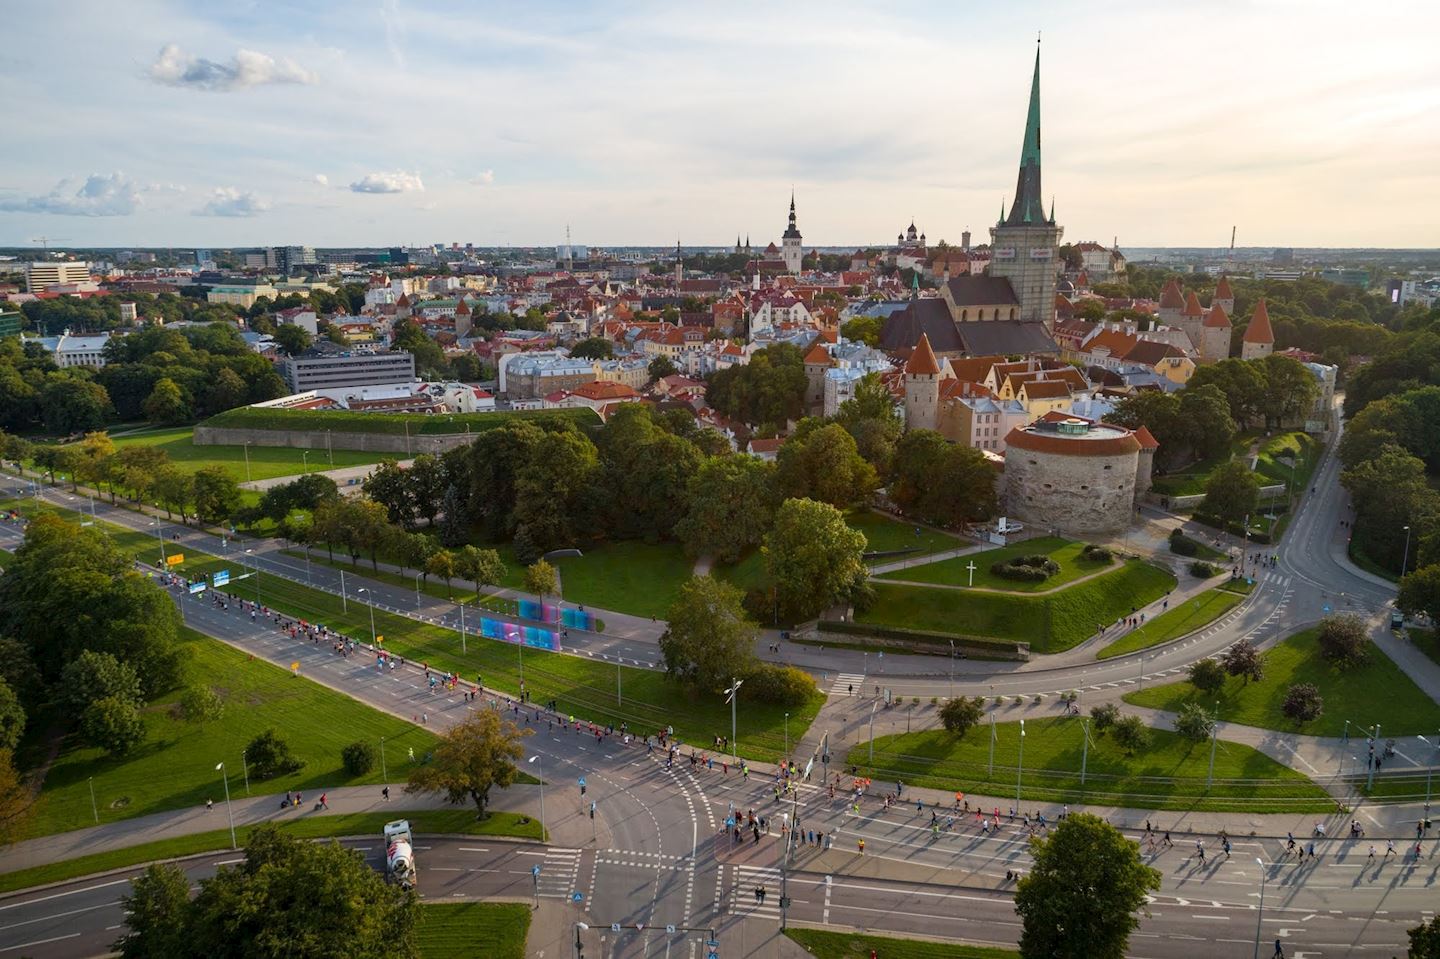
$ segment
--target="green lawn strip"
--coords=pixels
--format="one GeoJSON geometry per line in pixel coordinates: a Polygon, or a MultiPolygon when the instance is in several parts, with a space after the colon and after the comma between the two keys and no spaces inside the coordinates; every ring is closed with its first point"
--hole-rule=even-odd
{"type": "Polygon", "coordinates": [[[1054,589],[1091,574],[1115,567],[1115,561],[1093,561],[1084,559],[1080,556],[1086,544],[1053,537],[1042,537],[979,553],[883,574],[880,579],[901,580],[963,587],[970,584],[968,565],[974,563],[974,587],[1011,592],[1034,592],[1054,589]],[[1060,565],[1060,572],[1040,582],[1024,582],[1004,578],[991,573],[991,565],[1021,556],[1044,553],[1060,565]]]}
{"type": "MultiPolygon", "coordinates": [[[[523,655],[523,677],[534,702],[556,699],[559,710],[591,721],[617,724],[627,721],[637,734],[649,733],[670,724],[683,742],[704,744],[730,729],[730,711],[720,690],[701,693],[667,680],[661,671],[612,665],[577,656],[559,655],[533,650],[523,655]],[[620,682],[622,702],[617,704],[617,676],[620,682]]],[[[481,674],[487,687],[518,695],[523,654],[517,645],[470,636],[464,653],[458,632],[375,609],[374,628],[388,651],[439,670],[454,670],[469,680],[481,674]]],[[[263,572],[259,576],[259,601],[290,616],[325,625],[366,643],[370,636],[370,608],[351,597],[345,609],[341,597],[263,572]]],[[[783,752],[786,708],[748,701],[738,715],[739,749],[753,760],[776,761],[783,752]]],[[[149,564],[159,558],[155,537],[119,528],[101,521],[101,525],[121,547],[149,564]]],[[[244,571],[240,565],[187,548],[181,570],[192,577],[228,568],[235,575],[244,571]]],[[[825,700],[818,690],[808,703],[789,709],[791,742],[801,737],[825,700]]],[[[254,577],[230,583],[234,594],[251,600],[256,596],[254,577]]],[[[167,542],[167,552],[174,553],[174,545],[167,542]]]]}
{"type": "Polygon", "coordinates": [[[1254,590],[1255,584],[1253,580],[1242,578],[1231,578],[1226,580],[1215,588],[1223,591],[1235,593],[1243,596],[1248,595],[1254,590]]]}
{"type": "Polygon", "coordinates": [[[524,959],[532,909],[525,903],[458,902],[448,903],[424,902],[416,929],[416,939],[419,955],[424,959],[473,959],[478,956],[487,959],[524,959]]]}
{"type": "MultiPolygon", "coordinates": [[[[538,821],[514,813],[495,811],[484,821],[476,821],[473,808],[408,811],[398,808],[384,812],[323,815],[277,822],[283,831],[299,838],[374,835],[379,838],[384,824],[398,818],[407,818],[417,834],[459,834],[518,837],[544,842],[538,821]]],[[[230,835],[227,828],[147,843],[0,874],[0,893],[65,880],[124,867],[215,850],[230,850],[230,835]]],[[[255,825],[236,826],[237,840],[242,847],[255,825]]]]}
{"type": "Polygon", "coordinates": [[[715,566],[712,570],[712,576],[729,582],[744,592],[757,589],[769,589],[770,583],[766,572],[764,557],[757,547],[745,555],[735,564],[715,566]]]}
{"type": "Polygon", "coordinates": [[[1385,735],[1431,734],[1440,726],[1440,708],[1377,647],[1372,647],[1369,664],[1358,668],[1337,669],[1323,659],[1318,650],[1318,628],[1300,631],[1263,654],[1264,677],[1247,685],[1242,679],[1231,677],[1217,697],[1202,696],[1187,682],[1172,683],[1126,694],[1125,702],[1176,712],[1187,701],[1195,700],[1212,710],[1218,698],[1221,719],[1255,727],[1320,736],[1342,736],[1348,719],[1353,726],[1379,722],[1385,735]],[[1320,718],[1298,727],[1283,715],[1280,708],[1289,685],[1306,682],[1315,684],[1323,700],[1324,711],[1320,718]]]}
{"type": "Polygon", "coordinates": [[[800,945],[818,959],[870,959],[873,952],[884,959],[1018,959],[1020,953],[1010,949],[908,939],[854,932],[844,932],[798,928],[785,929],[785,935],[800,945]]]}
{"type": "MultiPolygon", "coordinates": [[[[894,552],[907,549],[906,555],[924,555],[956,549],[969,545],[968,541],[923,526],[919,527],[871,510],[855,510],[846,515],[847,525],[863,533],[867,540],[866,552],[894,552]]],[[[886,558],[879,558],[876,562],[884,562],[886,558]]]]}
{"type": "MultiPolygon", "coordinates": [[[[312,548],[309,557],[311,563],[329,567],[413,591],[417,583],[417,577],[412,573],[405,574],[374,568],[363,558],[356,564],[339,554],[331,560],[325,550],[312,548]]],[[[443,579],[419,577],[420,592],[430,596],[455,602],[473,603],[478,596],[484,597],[490,594],[477,594],[471,582],[458,578],[452,579],[448,589],[443,579]]],[[[515,589],[522,589],[524,568],[507,562],[507,572],[499,586],[515,589]]],[[[283,555],[304,561],[306,557],[304,548],[288,548],[281,551],[283,555]]]]}
{"type": "Polygon", "coordinates": [[[692,577],[694,563],[677,543],[648,544],[640,541],[618,541],[584,549],[582,557],[555,560],[559,572],[564,599],[574,603],[646,617],[664,618],[679,594],[680,588],[692,577]]]}
{"type": "MultiPolygon", "coordinates": [[[[1183,539],[1192,543],[1195,555],[1187,556],[1171,549],[1172,553],[1181,560],[1187,563],[1196,560],[1202,560],[1210,562],[1229,562],[1229,555],[1208,545],[1199,539],[1182,533],[1183,539]]],[[[1173,543],[1173,538],[1168,542],[1173,543]]]]}
{"type": "Polygon", "coordinates": [[[90,780],[102,824],[223,799],[223,787],[214,765],[226,761],[232,796],[246,795],[241,753],[250,740],[268,728],[275,728],[305,764],[298,772],[262,782],[251,780],[248,791],[255,794],[278,793],[286,789],[312,793],[345,786],[382,783],[380,763],[365,776],[352,777],[341,767],[340,750],[351,742],[364,741],[378,748],[381,736],[386,739],[390,775],[397,780],[405,778],[409,748],[422,757],[438,740],[428,731],[373,708],[189,629],[185,630],[186,682],[208,685],[220,695],[226,707],[220,719],[199,725],[178,718],[179,689],[145,707],[146,741],[130,755],[117,758],[68,738],[46,774],[44,786],[23,835],[31,837],[94,825],[90,780]]]}
{"type": "MultiPolygon", "coordinates": [[[[1220,740],[1215,753],[1215,788],[1206,790],[1210,743],[1191,743],[1173,732],[1151,729],[1148,747],[1129,757],[1107,736],[1091,730],[1084,786],[1081,782],[1083,726],[1077,717],[1052,717],[1026,721],[1021,796],[1033,801],[1078,802],[1146,808],[1224,809],[1243,804],[1247,810],[1321,811],[1335,808],[1332,798],[1304,776],[1246,745],[1220,740]]],[[[854,746],[845,760],[879,781],[893,782],[897,777],[913,785],[1001,796],[1014,795],[1019,748],[1019,723],[1005,722],[995,724],[994,773],[989,768],[990,726],[982,723],[961,739],[939,729],[876,738],[873,764],[869,759],[869,742],[854,746]]]]}
{"type": "Polygon", "coordinates": [[[1242,601],[1244,597],[1236,593],[1214,588],[1149,620],[1140,627],[1101,649],[1096,655],[1097,659],[1103,660],[1159,645],[1197,630],[1223,615],[1242,601]]]}
{"type": "Polygon", "coordinates": [[[931,588],[873,580],[877,600],[870,609],[856,617],[858,622],[962,635],[970,635],[1030,642],[1033,653],[1061,652],[1093,636],[1100,624],[1110,625],[1133,610],[1162,597],[1177,584],[1169,573],[1142,561],[1132,560],[1116,570],[1053,593],[1031,596],[1015,594],[931,588]]]}
{"type": "Polygon", "coordinates": [[[403,435],[449,435],[481,432],[523,419],[548,420],[570,420],[582,428],[599,425],[599,417],[589,409],[515,411],[441,415],[394,413],[382,416],[346,411],[300,410],[246,407],[238,407],[216,415],[203,422],[201,426],[282,431],[304,430],[403,435]]]}
{"type": "Polygon", "coordinates": [[[391,454],[333,449],[328,452],[322,443],[318,449],[307,450],[296,448],[249,445],[248,449],[242,445],[198,445],[193,442],[193,428],[186,427],[130,434],[112,439],[115,446],[122,449],[129,446],[152,446],[165,451],[172,463],[190,472],[209,466],[223,466],[238,482],[269,479],[300,474],[306,471],[318,471],[377,463],[388,456],[401,458],[401,454],[391,454]],[[247,475],[246,458],[248,453],[249,466],[247,475]]]}
{"type": "Polygon", "coordinates": [[[1289,431],[1270,438],[1263,443],[1258,452],[1255,472],[1260,475],[1262,483],[1269,485],[1289,484],[1292,492],[1303,492],[1307,487],[1320,458],[1322,447],[1320,440],[1302,431],[1289,431]],[[1293,461],[1295,465],[1293,473],[1289,463],[1293,461]]]}
{"type": "Polygon", "coordinates": [[[1408,628],[1406,632],[1411,642],[1422,652],[1432,660],[1440,665],[1440,633],[1432,629],[1408,628]]]}

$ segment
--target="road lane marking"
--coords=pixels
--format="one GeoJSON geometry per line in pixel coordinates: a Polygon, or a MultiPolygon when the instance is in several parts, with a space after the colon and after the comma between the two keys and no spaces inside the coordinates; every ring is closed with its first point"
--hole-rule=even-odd
{"type": "Polygon", "coordinates": [[[66,935],[5,947],[0,947],[0,953],[14,951],[66,940],[79,937],[81,933],[74,933],[66,935]]]}
{"type": "Polygon", "coordinates": [[[58,893],[1,906],[0,911],[11,909],[59,898],[122,884],[127,884],[131,882],[130,878],[125,878],[65,892],[58,893]]]}

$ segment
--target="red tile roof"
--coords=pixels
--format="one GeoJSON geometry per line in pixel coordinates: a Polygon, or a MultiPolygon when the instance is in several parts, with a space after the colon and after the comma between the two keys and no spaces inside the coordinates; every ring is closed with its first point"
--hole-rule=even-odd
{"type": "Polygon", "coordinates": [[[1187,295],[1183,311],[1183,315],[1190,316],[1202,316],[1204,311],[1200,304],[1197,294],[1192,290],[1187,295]]]}
{"type": "Polygon", "coordinates": [[[930,344],[927,334],[922,333],[918,344],[904,367],[904,373],[911,374],[937,375],[940,371],[940,367],[930,344]]]}
{"type": "MultiPolygon", "coordinates": [[[[1207,328],[1231,328],[1232,325],[1223,307],[1218,303],[1212,303],[1212,306],[1202,325],[1207,328]]],[[[1220,298],[1218,292],[1217,290],[1217,298],[1220,298]]]]}
{"type": "Polygon", "coordinates": [[[1243,337],[1243,342],[1259,344],[1273,344],[1275,340],[1264,298],[1262,297],[1256,304],[1252,317],[1243,337]]]}
{"type": "Polygon", "coordinates": [[[1159,307],[1163,309],[1184,309],[1185,303],[1182,292],[1177,281],[1172,278],[1166,284],[1162,291],[1159,302],[1159,307]]]}

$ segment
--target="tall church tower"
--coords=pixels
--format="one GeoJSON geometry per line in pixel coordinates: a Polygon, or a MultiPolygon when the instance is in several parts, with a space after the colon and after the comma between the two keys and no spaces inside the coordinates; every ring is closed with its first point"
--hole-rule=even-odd
{"type": "Polygon", "coordinates": [[[802,236],[797,227],[794,195],[792,189],[792,196],[789,211],[788,226],[782,237],[782,256],[788,272],[795,274],[801,273],[803,260],[802,236]]]}
{"type": "Polygon", "coordinates": [[[1010,210],[990,231],[992,243],[991,275],[1008,278],[1020,303],[1019,320],[1043,323],[1048,330],[1053,327],[1055,316],[1055,294],[1058,245],[1063,229],[1055,223],[1053,202],[1048,218],[1044,210],[1041,186],[1040,92],[1040,58],[1037,50],[1015,198],[1010,210]]]}

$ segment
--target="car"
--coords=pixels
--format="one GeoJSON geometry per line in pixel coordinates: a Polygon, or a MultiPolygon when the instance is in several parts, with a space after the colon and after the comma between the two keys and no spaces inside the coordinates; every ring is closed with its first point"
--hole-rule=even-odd
{"type": "Polygon", "coordinates": [[[1404,627],[1404,615],[1400,610],[1396,609],[1391,611],[1390,618],[1390,625],[1392,629],[1397,630],[1404,627]]]}

